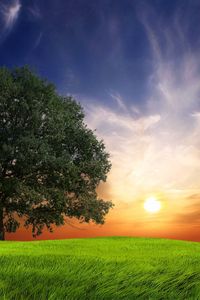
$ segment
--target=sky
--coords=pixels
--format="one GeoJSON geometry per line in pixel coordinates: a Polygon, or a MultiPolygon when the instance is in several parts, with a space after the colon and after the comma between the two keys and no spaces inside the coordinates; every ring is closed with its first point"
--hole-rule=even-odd
{"type": "MultiPolygon", "coordinates": [[[[90,128],[95,129],[99,139],[103,139],[107,150],[111,154],[112,169],[105,184],[101,184],[98,188],[99,197],[113,201],[115,207],[106,218],[106,224],[102,226],[91,224],[78,224],[75,220],[63,227],[55,228],[54,235],[46,232],[39,239],[124,235],[159,237],[200,241],[200,68],[200,1],[192,0],[134,0],[56,0],[29,0],[0,0],[0,66],[14,67],[28,64],[41,76],[54,83],[61,95],[72,95],[83,105],[86,116],[85,120],[90,128]],[[160,201],[161,207],[160,211],[153,214],[144,210],[144,201],[150,197],[154,197],[160,201]]],[[[30,232],[21,228],[17,234],[10,234],[7,239],[31,240],[30,232]]]]}

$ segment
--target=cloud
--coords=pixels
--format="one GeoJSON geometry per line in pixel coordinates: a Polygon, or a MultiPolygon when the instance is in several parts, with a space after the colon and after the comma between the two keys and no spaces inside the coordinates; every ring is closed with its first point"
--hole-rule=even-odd
{"type": "MultiPolygon", "coordinates": [[[[200,199],[200,194],[193,194],[187,197],[189,198],[187,199],[192,200],[198,200],[199,201],[200,199]]],[[[199,206],[199,202],[198,203],[199,206]]],[[[196,204],[195,203],[195,205],[196,205],[196,204]]]]}
{"type": "Polygon", "coordinates": [[[125,112],[127,109],[120,94],[117,92],[113,92],[112,90],[109,94],[112,99],[115,100],[120,109],[124,110],[125,112]]]}
{"type": "Polygon", "coordinates": [[[178,224],[176,223],[187,225],[191,225],[200,226],[200,208],[199,210],[192,212],[187,212],[182,214],[178,214],[175,219],[175,223],[178,224]]]}
{"type": "Polygon", "coordinates": [[[31,16],[32,16],[36,19],[41,19],[42,15],[40,10],[38,6],[35,4],[34,5],[29,7],[28,10],[31,16]]]}
{"type": "Polygon", "coordinates": [[[148,157],[151,151],[151,145],[154,139],[151,135],[160,122],[160,115],[155,115],[143,116],[139,118],[135,118],[133,113],[125,112],[127,113],[98,105],[91,104],[86,106],[87,122],[92,129],[97,128],[97,133],[105,142],[107,149],[111,154],[111,158],[113,166],[109,178],[110,194],[115,200],[124,201],[131,201],[134,199],[135,195],[141,192],[140,183],[146,170],[146,177],[148,170],[145,160],[149,162],[148,157]]]}
{"type": "MultiPolygon", "coordinates": [[[[107,149],[111,154],[112,168],[108,179],[112,200],[119,202],[129,202],[138,200],[150,194],[160,193],[166,195],[169,201],[175,199],[181,203],[181,199],[194,191],[200,192],[199,178],[200,170],[200,87],[200,61],[198,52],[191,44],[190,38],[186,29],[185,20],[183,11],[176,12],[172,18],[171,23],[156,17],[156,13],[152,11],[149,17],[149,11],[143,12],[139,17],[149,43],[150,51],[149,58],[152,62],[152,71],[146,79],[146,85],[149,89],[149,93],[146,98],[146,108],[138,114],[134,112],[134,103],[127,103],[120,92],[111,91],[110,96],[115,100],[115,104],[111,107],[91,103],[86,105],[87,122],[91,128],[97,129],[97,133],[105,142],[107,149]],[[181,192],[177,198],[177,191],[181,192]]],[[[131,95],[134,100],[138,95],[131,95]]]]}
{"type": "Polygon", "coordinates": [[[178,213],[176,214],[174,219],[173,220],[174,223],[179,224],[191,226],[196,226],[200,227],[200,194],[195,194],[190,196],[186,199],[193,203],[191,203],[186,205],[183,212],[178,213]]]}
{"type": "Polygon", "coordinates": [[[3,22],[2,26],[3,30],[3,32],[7,32],[11,30],[16,22],[19,16],[20,12],[22,6],[19,0],[13,0],[15,1],[11,1],[11,3],[6,3],[4,2],[0,3],[0,17],[3,22]]]}
{"type": "Polygon", "coordinates": [[[40,32],[35,41],[35,43],[33,47],[33,51],[34,50],[40,45],[43,35],[43,32],[40,32]]]}

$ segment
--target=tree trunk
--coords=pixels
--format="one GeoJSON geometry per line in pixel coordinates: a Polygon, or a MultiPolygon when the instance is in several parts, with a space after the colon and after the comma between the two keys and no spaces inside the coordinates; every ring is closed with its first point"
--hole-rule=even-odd
{"type": "Polygon", "coordinates": [[[0,207],[0,240],[5,240],[4,223],[3,225],[3,209],[4,208],[0,207]]]}

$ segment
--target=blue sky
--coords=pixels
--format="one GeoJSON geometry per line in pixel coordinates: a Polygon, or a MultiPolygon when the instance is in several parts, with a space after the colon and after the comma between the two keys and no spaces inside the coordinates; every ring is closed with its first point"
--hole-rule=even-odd
{"type": "MultiPolygon", "coordinates": [[[[189,42],[193,43],[195,48],[198,34],[198,11],[200,7],[197,1],[135,1],[127,0],[121,1],[117,0],[91,0],[83,1],[79,0],[57,1],[52,0],[44,1],[2,0],[0,8],[1,33],[0,44],[0,64],[11,67],[20,65],[29,64],[41,75],[54,82],[61,93],[69,93],[106,103],[113,104],[111,94],[120,94],[127,102],[134,103],[139,106],[146,102],[149,91],[149,81],[154,65],[151,46],[149,42],[146,26],[151,26],[155,30],[164,54],[165,54],[166,41],[163,35],[164,26],[175,26],[176,20],[180,17],[180,25],[189,26],[188,33],[189,42]]],[[[177,48],[178,54],[182,49],[180,44],[181,50],[177,48]]]]}
{"type": "MultiPolygon", "coordinates": [[[[113,166],[106,184],[99,189],[100,195],[113,200],[116,205],[115,214],[123,211],[121,223],[127,228],[128,224],[137,223],[137,228],[151,228],[156,235],[158,228],[154,225],[159,223],[159,228],[163,227],[162,235],[168,232],[170,237],[170,228],[176,224],[178,237],[179,226],[191,226],[191,217],[200,215],[200,143],[199,139],[200,125],[200,1],[192,0],[150,0],[146,1],[116,0],[51,0],[45,1],[1,0],[0,5],[0,65],[11,67],[28,64],[40,75],[55,83],[59,93],[73,95],[84,106],[87,124],[93,129],[97,129],[97,135],[104,140],[111,157],[113,166]],[[159,197],[165,208],[155,217],[150,218],[140,209],[142,200],[153,195],[159,197]]],[[[195,217],[193,226],[200,227],[200,219],[195,217]]],[[[111,221],[115,224],[119,218],[114,215],[111,221]]]]}

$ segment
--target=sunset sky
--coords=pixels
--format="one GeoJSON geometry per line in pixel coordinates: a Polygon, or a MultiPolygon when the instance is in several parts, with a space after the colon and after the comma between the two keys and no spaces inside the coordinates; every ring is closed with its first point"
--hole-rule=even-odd
{"type": "MultiPolygon", "coordinates": [[[[86,116],[86,122],[90,128],[95,129],[98,137],[104,140],[107,150],[111,154],[112,168],[107,181],[98,188],[99,196],[114,202],[116,207],[109,213],[104,226],[79,224],[71,220],[69,225],[55,229],[54,234],[44,233],[39,239],[117,235],[162,237],[200,241],[200,17],[200,0],[148,0],[144,1],[136,0],[37,0],[33,1],[21,0],[0,0],[0,66],[14,67],[28,64],[40,75],[55,84],[59,93],[72,95],[83,105],[86,116]],[[160,201],[161,209],[154,214],[144,210],[144,201],[150,197],[154,197],[160,201]]],[[[10,234],[7,239],[31,240],[31,233],[22,229],[15,234],[10,234]]]]}

